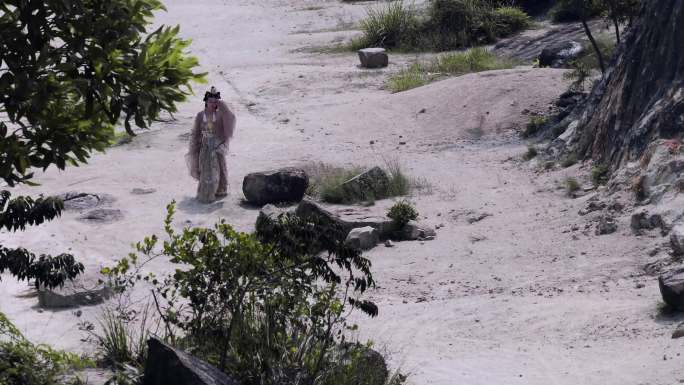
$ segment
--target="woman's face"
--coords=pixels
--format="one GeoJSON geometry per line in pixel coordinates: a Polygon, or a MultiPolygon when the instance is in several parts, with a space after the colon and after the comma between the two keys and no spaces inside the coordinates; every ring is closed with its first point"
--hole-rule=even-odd
{"type": "Polygon", "coordinates": [[[206,102],[206,107],[208,111],[216,111],[218,106],[218,100],[214,98],[208,98],[206,102]]]}

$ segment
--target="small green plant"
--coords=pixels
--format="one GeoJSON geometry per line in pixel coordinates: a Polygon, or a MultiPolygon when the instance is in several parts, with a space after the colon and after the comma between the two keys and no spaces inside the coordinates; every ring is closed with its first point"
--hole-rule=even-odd
{"type": "Polygon", "coordinates": [[[387,87],[392,93],[400,92],[419,87],[429,83],[431,79],[428,73],[420,63],[416,63],[405,69],[390,77],[387,82],[387,87]]]}
{"type": "Polygon", "coordinates": [[[0,385],[48,385],[58,383],[58,378],[73,369],[81,369],[94,366],[94,363],[75,354],[56,350],[46,345],[35,345],[25,338],[4,314],[0,312],[0,385]]]}
{"type": "Polygon", "coordinates": [[[530,160],[534,158],[538,155],[538,150],[533,145],[529,145],[526,152],[523,156],[523,159],[526,160],[530,160]]]}
{"type": "Polygon", "coordinates": [[[565,185],[566,195],[571,196],[577,191],[581,188],[581,186],[577,179],[572,177],[569,177],[565,179],[565,185]]]}
{"type": "Polygon", "coordinates": [[[529,28],[532,23],[531,18],[524,11],[516,7],[507,6],[503,7],[500,7],[494,10],[494,18],[496,23],[497,35],[500,36],[508,36],[516,32],[529,28]]]}
{"type": "Polygon", "coordinates": [[[608,182],[609,176],[609,170],[607,166],[600,164],[593,167],[591,171],[591,180],[594,186],[604,185],[608,182]]]}
{"type": "Polygon", "coordinates": [[[547,118],[544,116],[532,116],[527,124],[523,133],[523,137],[528,137],[532,136],[536,134],[543,128],[547,121],[547,118]]]}
{"type": "Polygon", "coordinates": [[[387,215],[392,220],[394,224],[397,229],[401,229],[405,227],[407,223],[418,218],[418,213],[412,203],[406,200],[401,200],[397,202],[388,210],[387,215]]]}
{"type": "Polygon", "coordinates": [[[577,163],[577,155],[573,153],[571,153],[566,156],[561,162],[561,167],[566,168],[570,167],[577,163]]]}

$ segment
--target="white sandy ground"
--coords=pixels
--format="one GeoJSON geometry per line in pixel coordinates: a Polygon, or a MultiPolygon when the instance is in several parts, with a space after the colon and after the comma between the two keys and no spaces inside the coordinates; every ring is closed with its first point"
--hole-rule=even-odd
{"type": "MultiPolygon", "coordinates": [[[[684,382],[684,342],[669,337],[679,319],[660,315],[657,279],[643,273],[643,264],[664,257],[664,251],[649,258],[648,252],[666,241],[655,234],[637,237],[629,232],[628,216],[620,217],[618,233],[596,237],[588,219],[577,214],[589,198],[568,199],[558,187],[565,176],[577,173],[579,167],[542,173],[519,160],[526,147],[515,131],[529,119],[522,110],[543,111],[567,86],[560,70],[523,68],[468,75],[392,96],[381,87],[387,75],[415,58],[411,55],[392,55],[389,69],[370,71],[358,68],[356,55],[307,53],[308,48],[346,39],[354,32],[340,30],[362,17],[367,4],[342,5],[336,1],[270,0],[194,1],[170,0],[156,22],[181,25],[183,36],[193,39],[192,52],[199,57],[210,79],[237,111],[238,128],[229,159],[231,196],[216,205],[204,206],[193,201],[195,185],[186,172],[183,157],[187,146],[181,135],[189,131],[192,118],[202,106],[199,96],[181,106],[175,123],[157,124],[127,144],[94,156],[87,166],[39,174],[40,187],[15,189],[14,193],[51,194],[73,191],[111,194],[116,200],[109,206],[125,211],[122,221],[94,226],[77,220],[78,213],[67,211],[61,219],[20,233],[0,233],[0,242],[9,246],[21,245],[38,252],[72,251],[87,265],[86,281],[98,279],[97,271],[129,252],[131,243],[161,230],[165,204],[175,199],[179,204],[175,224],[208,225],[223,217],[242,231],[250,231],[259,211],[240,205],[242,177],[248,172],[315,161],[344,165],[375,165],[387,158],[399,159],[408,174],[426,179],[432,188],[419,191],[412,197],[425,221],[444,225],[433,242],[402,242],[393,248],[379,247],[367,253],[379,286],[369,295],[380,305],[380,315],[372,320],[357,314],[361,339],[369,338],[390,355],[390,365],[409,374],[408,384],[621,384],[672,384],[684,382]],[[493,215],[470,225],[463,213],[469,210],[493,215]],[[157,189],[152,195],[134,195],[129,192],[137,187],[157,189]]],[[[40,311],[30,287],[5,275],[0,283],[0,308],[33,340],[73,350],[86,350],[77,323],[82,320],[96,321],[100,307],[85,307],[79,319],[74,310],[40,311]]],[[[379,213],[392,203],[385,201],[370,210],[379,213]]]]}

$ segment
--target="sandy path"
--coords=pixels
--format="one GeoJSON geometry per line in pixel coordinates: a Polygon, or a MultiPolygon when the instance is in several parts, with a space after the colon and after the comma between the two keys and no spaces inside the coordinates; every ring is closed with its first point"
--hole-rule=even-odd
{"type": "MultiPolygon", "coordinates": [[[[515,127],[527,122],[522,110],[543,111],[565,87],[560,70],[519,69],[469,75],[392,96],[381,88],[387,73],[412,60],[412,56],[393,56],[388,70],[367,71],[357,68],[355,54],[326,55],[306,53],[306,49],[348,37],[352,32],[341,30],[364,14],[364,5],[341,5],[336,1],[166,1],[169,12],[159,15],[158,22],[181,25],[183,35],[193,39],[192,51],[238,114],[238,133],[231,145],[230,168],[231,197],[208,207],[193,202],[194,184],[186,173],[183,157],[186,144],[181,135],[186,133],[201,102],[195,99],[181,106],[175,124],[159,124],[130,143],[95,156],[88,165],[59,172],[53,169],[38,177],[43,186],[16,190],[33,194],[75,191],[110,194],[116,200],[109,206],[123,210],[124,219],[110,224],[92,225],[77,220],[79,213],[67,212],[60,220],[19,234],[0,234],[3,244],[26,246],[38,252],[70,250],[87,264],[87,279],[96,279],[98,269],[130,251],[130,243],[160,231],[164,206],[174,198],[179,204],[176,224],[207,225],[222,217],[241,230],[251,230],[258,211],[240,206],[242,176],[252,171],[319,160],[332,163],[372,165],[396,157],[408,173],[427,179],[432,188],[413,197],[425,221],[445,224],[433,242],[402,243],[391,249],[379,247],[369,253],[379,287],[371,295],[381,307],[377,319],[357,318],[364,338],[371,338],[391,355],[391,364],[410,373],[409,384],[672,384],[682,379],[682,344],[669,338],[675,320],[658,315],[659,294],[654,278],[643,275],[642,266],[653,259],[646,254],[664,240],[653,237],[632,237],[627,218],[620,218],[618,233],[598,237],[584,226],[594,217],[577,215],[589,197],[569,200],[558,187],[565,176],[576,172],[578,167],[539,174],[519,159],[526,146],[517,139],[515,127]],[[477,223],[467,223],[468,211],[493,214],[477,223]],[[132,188],[155,188],[153,195],[132,195],[132,188]]],[[[82,319],[95,320],[100,308],[84,308],[80,318],[72,311],[39,311],[27,285],[3,276],[0,307],[30,338],[70,349],[83,349],[77,324],[82,319]]],[[[380,202],[371,210],[380,212],[392,202],[380,202]]]]}

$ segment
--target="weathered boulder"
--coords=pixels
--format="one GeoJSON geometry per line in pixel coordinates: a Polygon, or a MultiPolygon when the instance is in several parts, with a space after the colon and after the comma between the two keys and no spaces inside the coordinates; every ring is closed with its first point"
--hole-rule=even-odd
{"type": "Polygon", "coordinates": [[[360,250],[367,250],[372,248],[376,246],[379,241],[379,235],[378,230],[370,226],[365,227],[357,228],[352,229],[347,236],[345,243],[355,249],[360,250]]]}
{"type": "Polygon", "coordinates": [[[409,221],[403,228],[401,232],[402,234],[402,239],[407,240],[432,239],[436,236],[436,231],[430,226],[426,224],[415,221],[409,221]]]}
{"type": "Polygon", "coordinates": [[[93,208],[101,204],[102,202],[102,197],[98,194],[87,193],[73,192],[66,192],[57,196],[64,202],[64,208],[67,210],[83,210],[93,208]]]}
{"type": "Polygon", "coordinates": [[[245,176],[243,180],[243,193],[248,202],[258,205],[264,205],[269,203],[292,202],[296,202],[302,199],[309,184],[309,179],[307,175],[303,170],[296,168],[283,168],[283,169],[261,172],[251,173],[245,176]]]}
{"type": "Polygon", "coordinates": [[[540,67],[549,67],[558,68],[566,66],[569,61],[577,57],[583,50],[583,45],[575,41],[564,41],[547,45],[541,52],[538,58],[540,67]]]}
{"type": "Polygon", "coordinates": [[[379,167],[376,166],[350,179],[342,184],[342,188],[348,196],[352,197],[356,200],[362,200],[379,198],[383,198],[387,196],[389,189],[390,181],[389,177],[385,171],[379,167]]]}
{"type": "Polygon", "coordinates": [[[358,51],[359,58],[361,63],[361,66],[365,68],[380,68],[388,66],[388,56],[385,49],[381,48],[366,48],[358,51]]]}
{"type": "Polygon", "coordinates": [[[148,341],[148,354],[143,381],[143,385],[238,385],[238,382],[211,365],[178,349],[174,348],[155,337],[151,337],[148,341]]]}
{"type": "Polygon", "coordinates": [[[670,241],[673,251],[677,255],[684,255],[684,224],[675,225],[670,234],[670,241]]]}
{"type": "Polygon", "coordinates": [[[666,233],[670,230],[660,214],[650,214],[646,211],[642,211],[632,215],[631,220],[631,227],[637,234],[641,233],[641,230],[645,229],[649,230],[653,229],[660,228],[662,233],[666,233]]]}

